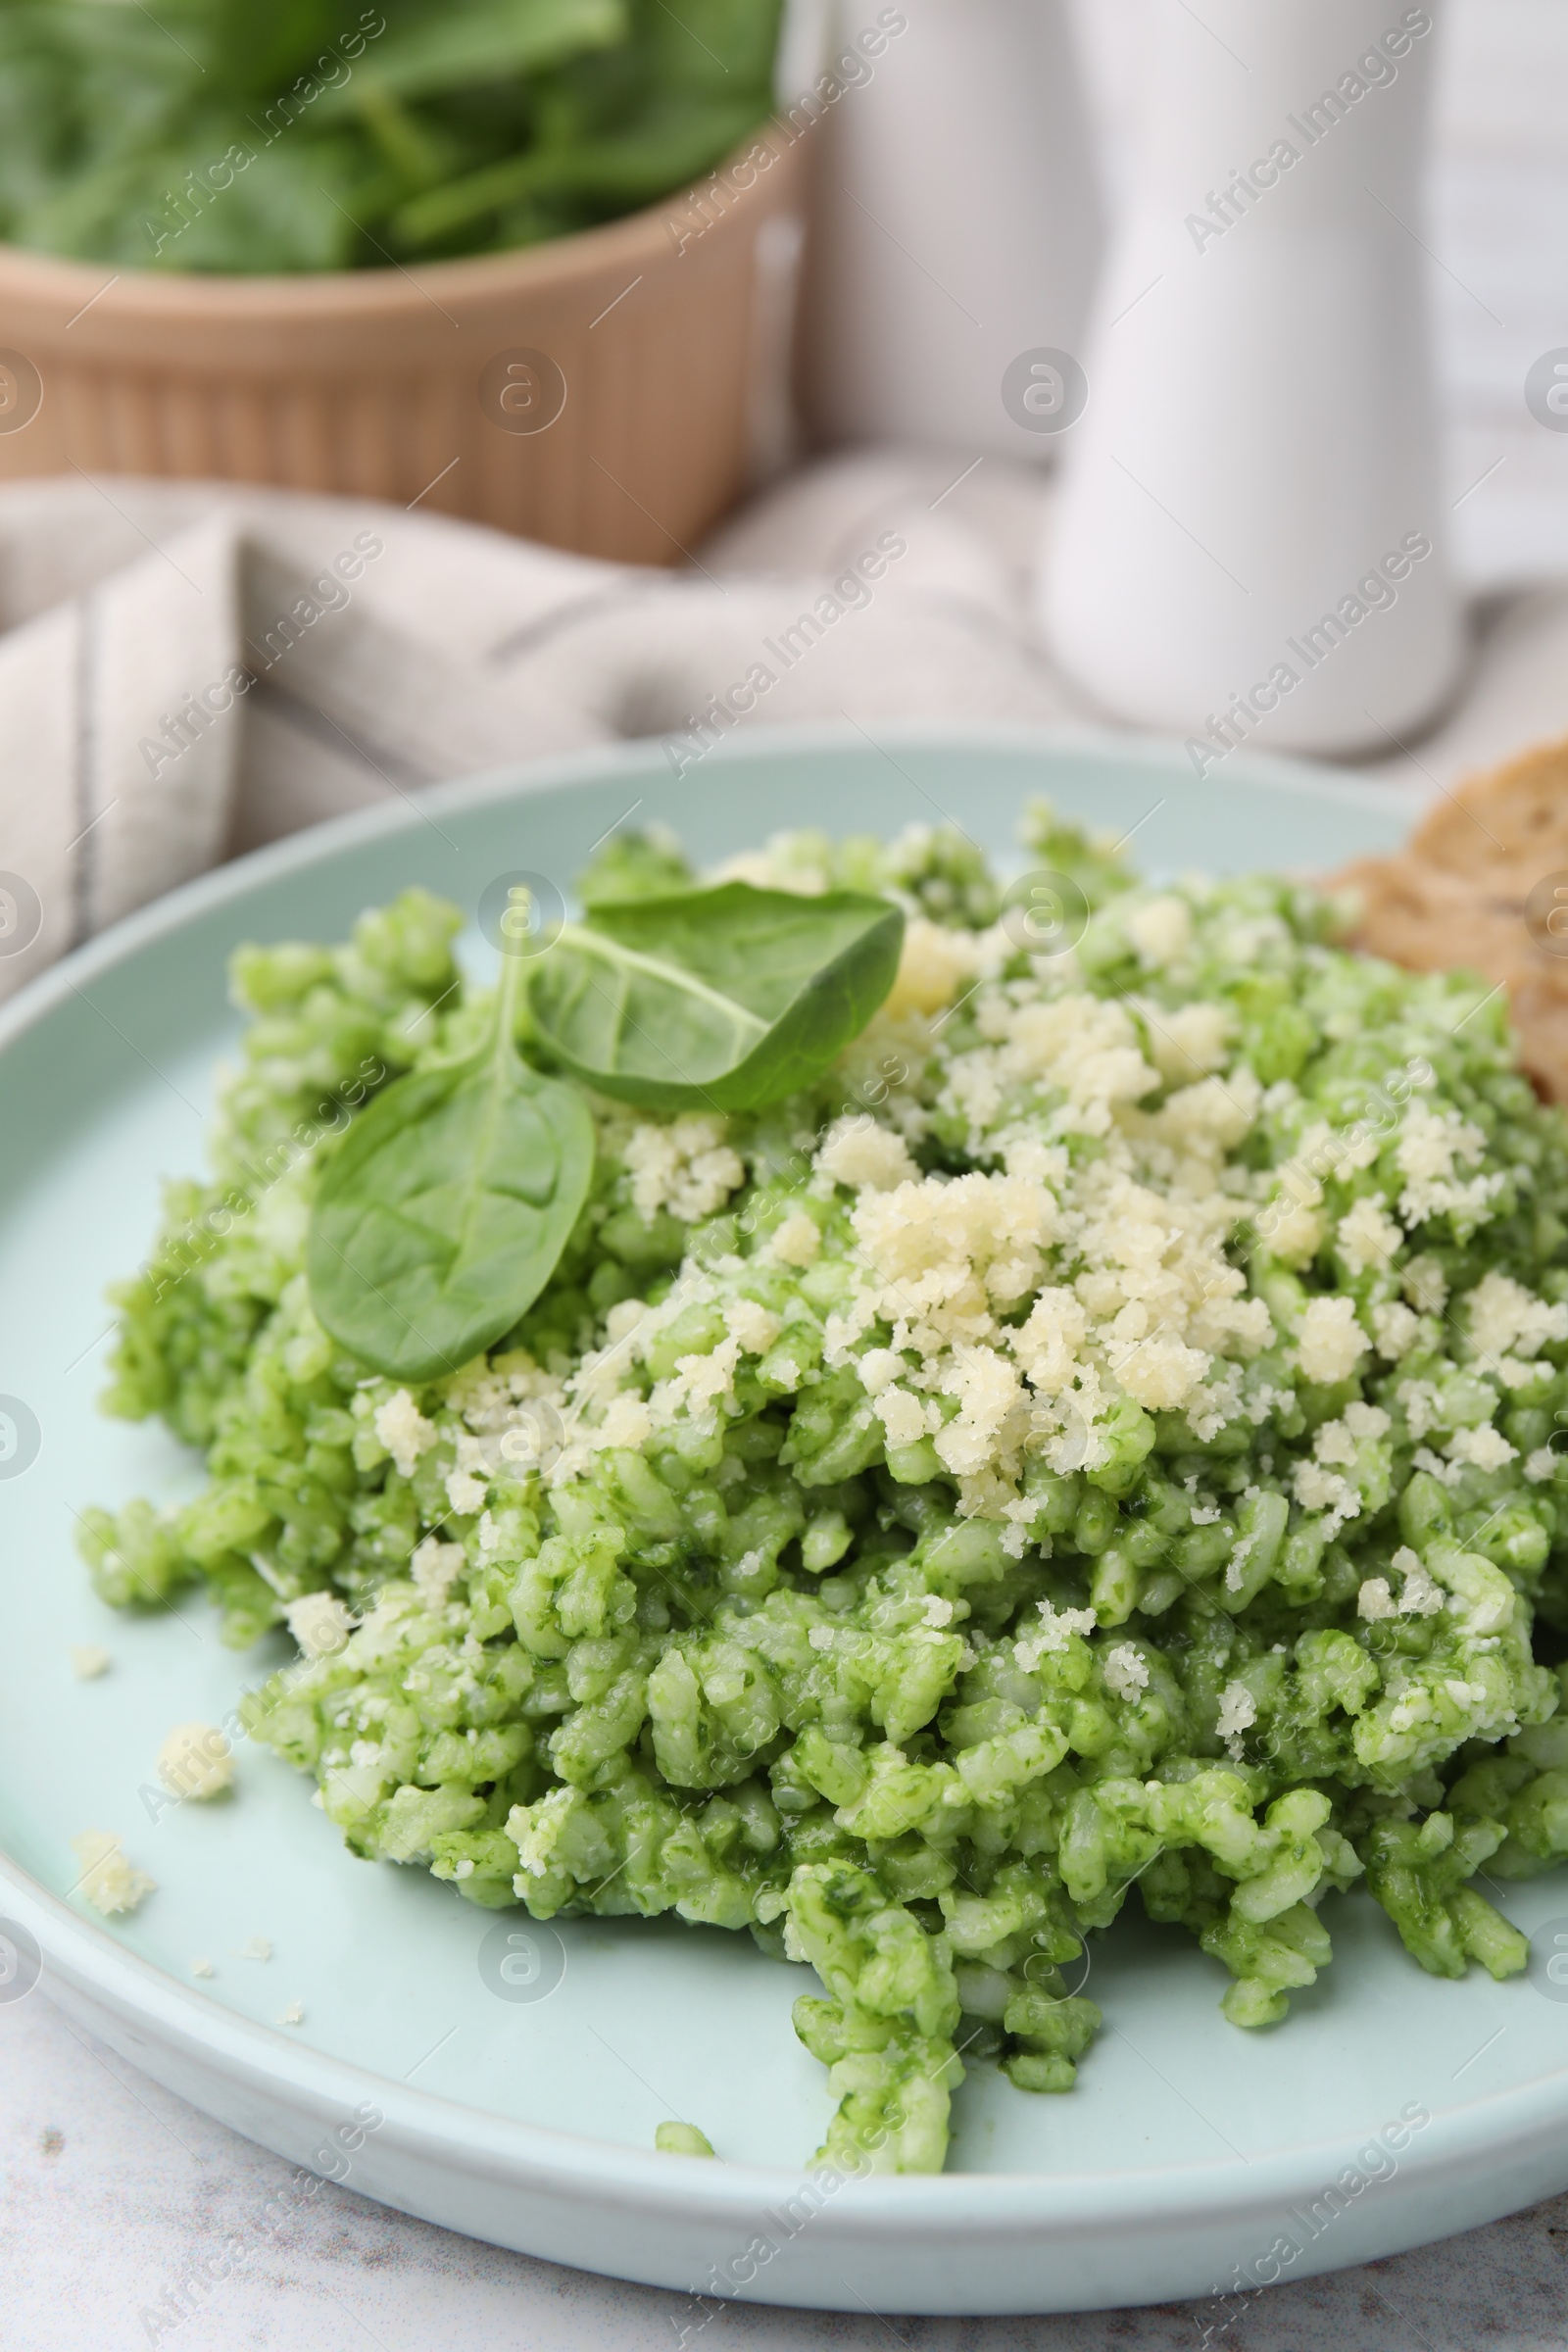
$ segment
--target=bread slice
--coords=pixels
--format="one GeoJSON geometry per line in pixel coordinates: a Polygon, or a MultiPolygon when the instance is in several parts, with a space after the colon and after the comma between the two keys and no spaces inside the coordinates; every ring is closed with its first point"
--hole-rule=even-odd
{"type": "Polygon", "coordinates": [[[1547,1098],[1568,1102],[1568,742],[1567,738],[1525,753],[1497,769],[1470,777],[1428,814],[1405,850],[1390,858],[1360,861],[1336,877],[1335,887],[1352,891],[1359,906],[1351,944],[1413,969],[1470,969],[1508,990],[1524,1066],[1547,1098]]]}

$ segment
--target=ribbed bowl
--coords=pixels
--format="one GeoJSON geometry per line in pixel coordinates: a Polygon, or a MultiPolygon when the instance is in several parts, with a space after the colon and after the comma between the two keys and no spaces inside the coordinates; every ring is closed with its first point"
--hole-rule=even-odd
{"type": "Polygon", "coordinates": [[[0,481],[70,471],[244,481],[422,504],[589,555],[649,563],[672,562],[724,512],[744,485],[785,361],[805,156],[787,131],[772,129],[751,142],[707,182],[620,221],[523,251],[421,266],[293,277],[176,275],[76,264],[0,245],[0,481]]]}

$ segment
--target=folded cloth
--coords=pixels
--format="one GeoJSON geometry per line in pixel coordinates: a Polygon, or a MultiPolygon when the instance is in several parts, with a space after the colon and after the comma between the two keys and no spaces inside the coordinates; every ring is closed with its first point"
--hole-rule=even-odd
{"type": "Polygon", "coordinates": [[[677,767],[741,722],[740,702],[762,723],[908,715],[1047,720],[1065,714],[1067,701],[1021,631],[1022,597],[999,535],[942,514],[943,467],[870,460],[821,470],[679,575],[583,560],[442,516],[362,503],[211,485],[80,478],[12,486],[0,498],[0,997],[98,929],[222,858],[325,817],[445,778],[626,737],[666,734],[677,767]]]}
{"type": "MultiPolygon", "coordinates": [[[[1046,723],[1094,717],[1054,671],[1030,627],[1029,580],[1049,514],[1049,475],[993,460],[967,466],[946,453],[866,452],[824,462],[779,484],[674,573],[588,561],[433,514],[274,491],[81,476],[0,489],[0,998],[95,931],[218,860],[328,816],[460,775],[625,738],[662,736],[677,773],[742,726],[840,721],[870,730],[891,719],[1046,723]]],[[[1441,731],[1384,771],[1417,801],[1473,763],[1568,725],[1568,596],[1553,590],[1493,605],[1472,689],[1441,731]]]]}

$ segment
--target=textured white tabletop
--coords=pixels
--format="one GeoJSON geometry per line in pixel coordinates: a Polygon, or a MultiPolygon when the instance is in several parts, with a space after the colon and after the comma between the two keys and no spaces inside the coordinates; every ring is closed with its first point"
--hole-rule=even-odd
{"type": "MultiPolygon", "coordinates": [[[[7,2352],[104,2352],[172,2341],[180,2352],[466,2352],[517,2345],[529,2352],[678,2352],[700,2314],[685,2297],[598,2280],[441,2232],[324,2184],[282,2231],[264,2230],[262,2210],[291,2178],[290,2168],[207,2120],[88,2040],[39,1994],[0,2010],[0,2318],[7,2352]],[[202,2253],[236,2238],[255,2253],[224,2284],[183,2286],[202,2253]]],[[[1433,211],[1434,278],[1458,540],[1470,575],[1481,586],[1568,575],[1568,437],[1544,433],[1525,413],[1521,384],[1532,360],[1568,339],[1568,14],[1556,0],[1451,0],[1433,211]]],[[[914,2352],[1514,2352],[1568,2345],[1568,2197],[1462,2238],[1355,2271],[1276,2288],[1246,2304],[1172,2306],[1065,2319],[936,2320],[781,2313],[734,2304],[707,2317],[701,2352],[903,2345],[914,2352]]],[[[1113,155],[1136,0],[1077,0],[1113,155]]]]}

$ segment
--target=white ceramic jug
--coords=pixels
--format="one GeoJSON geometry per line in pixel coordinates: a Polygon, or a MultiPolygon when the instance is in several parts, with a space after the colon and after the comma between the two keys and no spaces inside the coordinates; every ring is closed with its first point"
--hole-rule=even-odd
{"type": "Polygon", "coordinates": [[[1462,663],[1462,631],[1447,563],[1425,292],[1421,169],[1440,6],[1394,0],[1205,0],[1200,12],[1159,0],[1145,9],[1140,176],[1105,273],[1087,352],[1088,408],[1064,443],[1068,459],[1042,585],[1042,623],[1060,662],[1107,711],[1187,736],[1200,773],[1254,736],[1259,749],[1387,750],[1443,703],[1462,663]]]}
{"type": "Polygon", "coordinates": [[[807,250],[801,400],[808,423],[822,439],[949,443],[956,453],[1044,456],[1056,442],[1009,380],[1037,349],[1081,344],[1102,247],[1101,208],[1077,63],[1061,0],[834,0],[827,47],[810,101],[819,113],[814,213],[807,250]]]}

